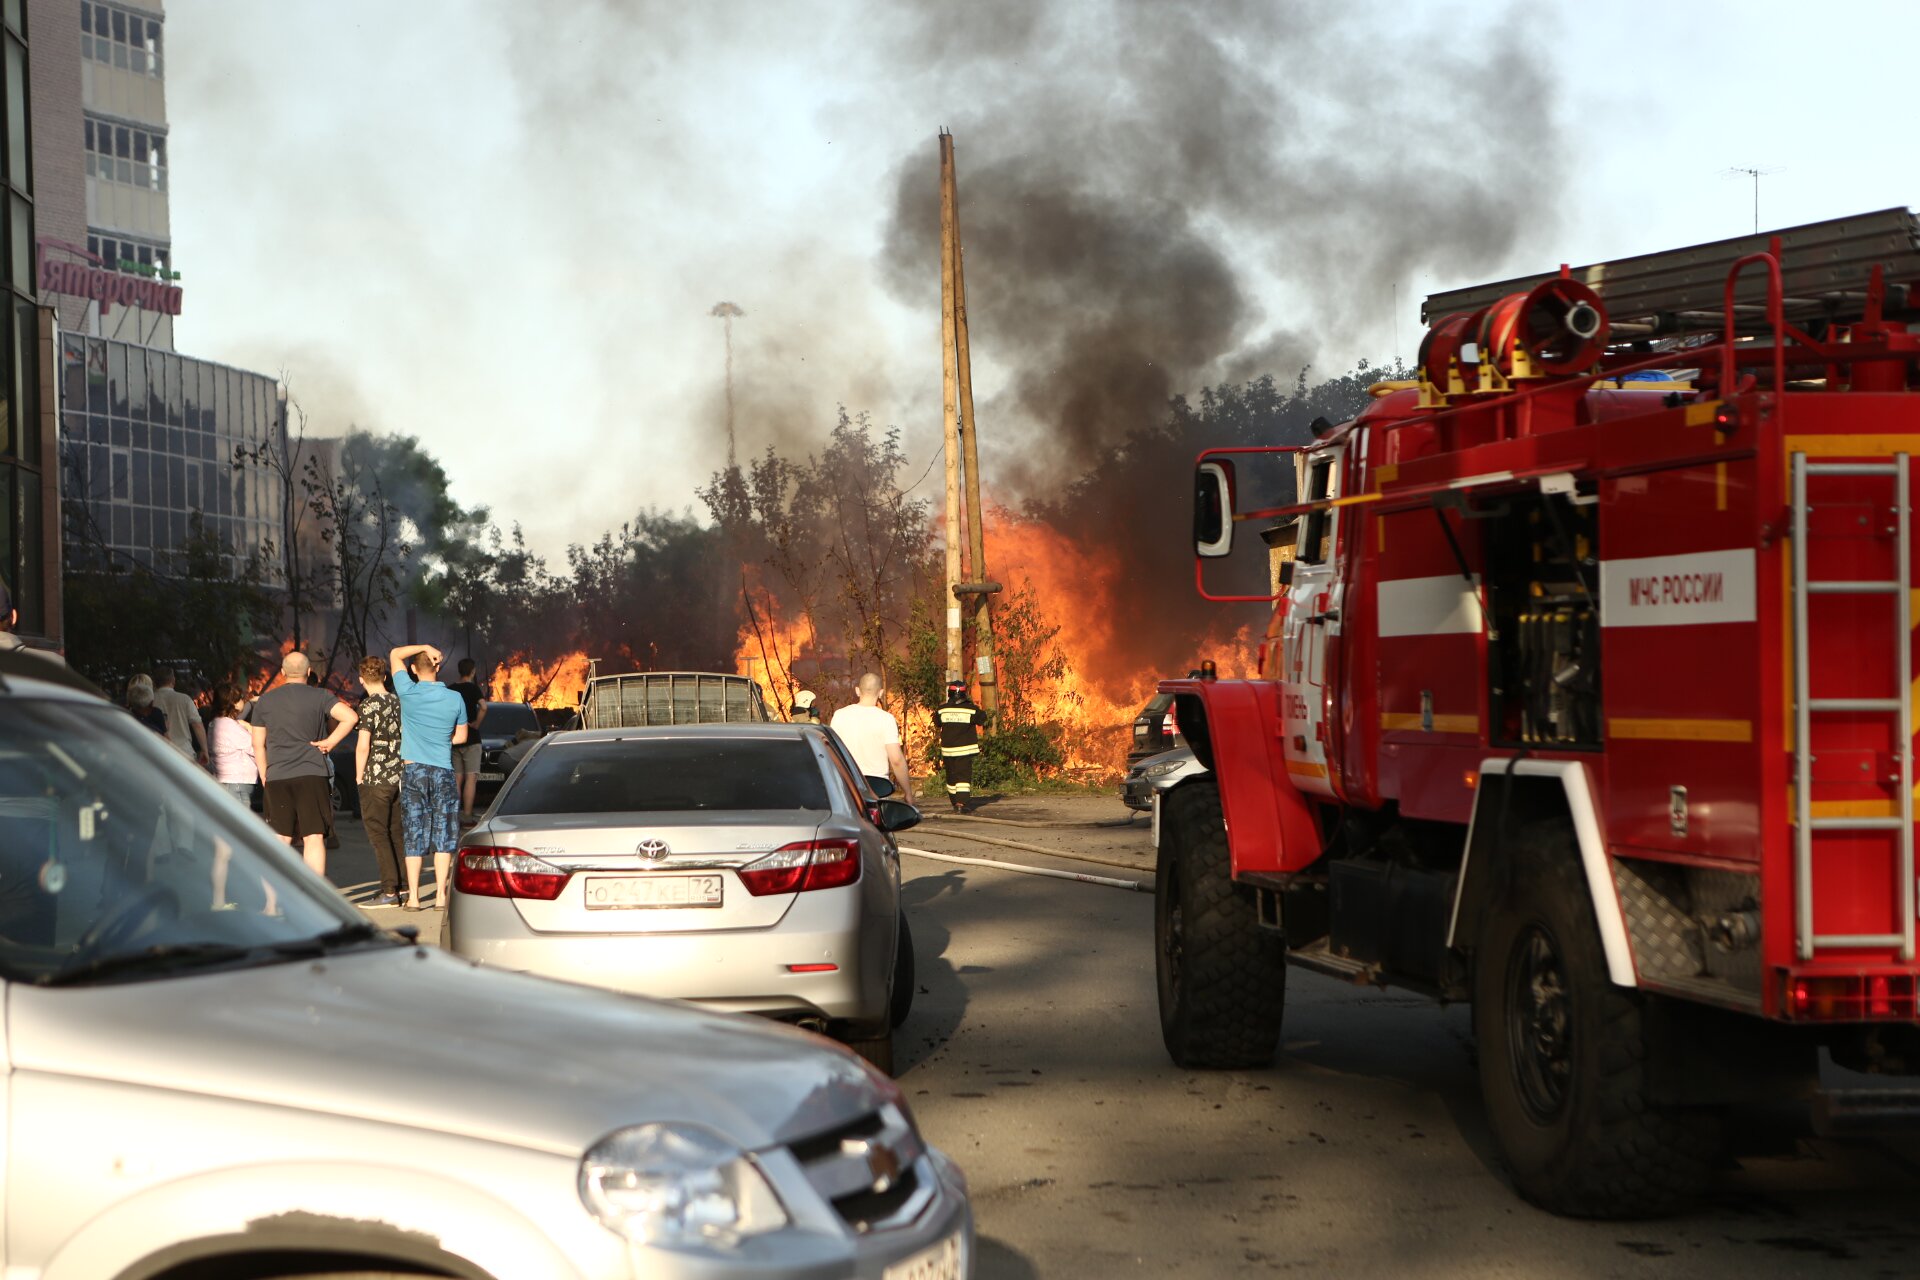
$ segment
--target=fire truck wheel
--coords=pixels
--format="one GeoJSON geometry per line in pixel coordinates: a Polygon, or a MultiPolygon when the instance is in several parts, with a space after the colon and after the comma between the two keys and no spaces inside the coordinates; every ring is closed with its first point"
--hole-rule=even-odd
{"type": "Polygon", "coordinates": [[[1231,880],[1227,836],[1216,782],[1208,781],[1185,785],[1167,796],[1157,870],[1155,924],[1157,981],[1163,1040],[1172,1059],[1182,1067],[1231,1069],[1267,1066],[1275,1055],[1282,1021],[1286,967],[1280,936],[1260,928],[1254,897],[1231,880]]]}
{"type": "Polygon", "coordinates": [[[1641,997],[1610,982],[1587,887],[1571,832],[1559,821],[1528,828],[1516,847],[1526,852],[1505,899],[1488,909],[1475,952],[1473,1017],[1482,1087],[1490,1125],[1522,1195],[1549,1211],[1576,1217],[1631,1218],[1674,1212],[1702,1187],[1720,1148],[1720,1115],[1711,1111],[1655,1105],[1646,1094],[1647,1033],[1641,997]]]}

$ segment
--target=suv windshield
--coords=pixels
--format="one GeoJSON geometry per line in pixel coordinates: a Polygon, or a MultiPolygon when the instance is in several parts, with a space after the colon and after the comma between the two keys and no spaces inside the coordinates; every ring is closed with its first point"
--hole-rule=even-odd
{"type": "Polygon", "coordinates": [[[675,737],[664,738],[550,742],[530,756],[514,775],[494,812],[504,815],[685,811],[830,810],[822,772],[810,745],[802,739],[730,739],[675,737]]]}
{"type": "Polygon", "coordinates": [[[291,945],[376,932],[208,776],[115,708],[87,703],[15,698],[0,701],[0,979],[41,982],[149,976],[172,964],[267,961],[308,953],[291,945]]]}
{"type": "Polygon", "coordinates": [[[539,732],[539,723],[530,707],[521,703],[489,703],[481,724],[481,733],[485,736],[513,736],[523,731],[539,732]]]}

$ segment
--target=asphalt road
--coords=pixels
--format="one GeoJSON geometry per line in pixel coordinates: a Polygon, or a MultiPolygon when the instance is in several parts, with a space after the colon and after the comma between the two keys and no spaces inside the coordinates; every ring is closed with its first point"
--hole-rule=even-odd
{"type": "MultiPolygon", "coordinates": [[[[981,1237],[981,1280],[1124,1275],[1213,1277],[1328,1270],[1355,1276],[1911,1276],[1920,1243],[1920,1143],[1814,1140],[1791,1114],[1742,1124],[1749,1149],[1727,1164],[1704,1206],[1669,1220],[1626,1224],[1558,1220],[1518,1201],[1504,1179],[1481,1114],[1466,1013],[1402,994],[1367,991],[1298,970],[1290,975],[1283,1059],[1259,1072],[1189,1073],[1171,1066],[1160,1044],[1154,993],[1150,894],[906,856],[907,889],[922,989],[899,1042],[900,1081],[930,1138],[960,1159],[970,1176],[981,1237]]],[[[1151,882],[1151,848],[1145,820],[1126,825],[1115,798],[1004,801],[981,810],[1001,823],[933,819],[901,837],[903,847],[1151,882]],[[1075,862],[957,837],[963,834],[1084,853],[1122,866],[1075,862]]],[[[343,886],[365,881],[372,864],[353,822],[342,822],[348,838],[332,869],[343,886]]],[[[379,911],[380,919],[430,926],[438,915],[379,911]]]]}

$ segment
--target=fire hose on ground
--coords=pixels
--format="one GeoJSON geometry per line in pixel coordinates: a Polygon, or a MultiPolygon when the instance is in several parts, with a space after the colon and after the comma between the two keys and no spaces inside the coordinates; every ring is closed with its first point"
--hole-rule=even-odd
{"type": "MultiPolygon", "coordinates": [[[[943,862],[996,869],[1112,887],[1140,892],[1152,892],[1152,886],[1141,882],[1031,866],[990,859],[961,857],[900,846],[899,853],[943,862]]],[[[1053,854],[1049,856],[1068,856],[1053,854]]]]}
{"type": "Polygon", "coordinates": [[[1033,844],[970,833],[965,834],[955,831],[927,831],[943,839],[957,839],[989,844],[1061,859],[1087,862],[1141,872],[1150,872],[1151,868],[1141,867],[1137,862],[1056,850],[1033,844]]]}

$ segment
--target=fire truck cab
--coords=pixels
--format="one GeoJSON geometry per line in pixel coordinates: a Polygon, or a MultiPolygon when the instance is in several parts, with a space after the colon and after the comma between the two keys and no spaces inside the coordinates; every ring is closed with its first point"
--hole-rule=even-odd
{"type": "Polygon", "coordinates": [[[1433,296],[1415,381],[1379,386],[1366,410],[1299,449],[1209,450],[1195,471],[1197,575],[1207,560],[1230,552],[1238,523],[1293,520],[1297,538],[1258,679],[1168,681],[1180,727],[1210,772],[1167,794],[1159,827],[1155,951],[1164,1042],[1181,1066],[1246,1068],[1270,1062],[1278,1044],[1287,965],[1471,1003],[1489,1123],[1523,1196],[1563,1214],[1618,1217],[1672,1209],[1702,1185],[1720,1152],[1729,1104],[1807,1095],[1827,1125],[1903,1111],[1920,1093],[1815,1094],[1817,1051],[1858,1072],[1920,1074],[1914,818],[1914,594],[1911,462],[1920,438],[1920,221],[1898,209],[1433,296]],[[1233,454],[1294,453],[1295,503],[1236,512],[1233,454]]]}

